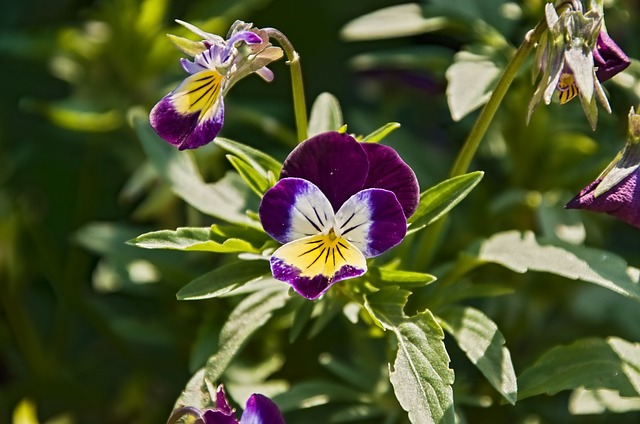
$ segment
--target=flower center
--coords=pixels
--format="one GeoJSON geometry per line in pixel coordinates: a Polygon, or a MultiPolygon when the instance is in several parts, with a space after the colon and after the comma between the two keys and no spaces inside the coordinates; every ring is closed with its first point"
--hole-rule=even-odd
{"type": "Polygon", "coordinates": [[[560,104],[564,104],[574,98],[578,93],[578,88],[575,83],[575,79],[573,73],[562,73],[558,82],[557,88],[559,92],[559,98],[560,104]]]}

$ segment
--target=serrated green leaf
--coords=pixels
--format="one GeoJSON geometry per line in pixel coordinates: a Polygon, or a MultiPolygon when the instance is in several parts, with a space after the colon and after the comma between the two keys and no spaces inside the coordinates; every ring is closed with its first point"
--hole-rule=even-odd
{"type": "Polygon", "coordinates": [[[150,249],[170,249],[188,251],[206,251],[220,253],[244,252],[259,253],[259,249],[253,246],[248,241],[238,238],[229,238],[221,237],[214,232],[208,227],[200,228],[188,227],[183,227],[176,230],[162,230],[143,234],[127,242],[127,243],[138,247],[150,249]]]}
{"type": "Polygon", "coordinates": [[[448,69],[445,74],[448,83],[446,91],[447,99],[452,119],[457,122],[474,110],[487,102],[497,82],[502,70],[502,63],[497,63],[497,55],[484,53],[480,54],[468,51],[461,51],[455,54],[453,63],[448,69]]]}
{"type": "Polygon", "coordinates": [[[640,300],[639,271],[628,266],[622,258],[610,252],[582,246],[577,246],[557,240],[538,240],[534,234],[530,232],[521,233],[516,231],[510,231],[497,234],[486,240],[478,247],[474,249],[473,254],[480,259],[485,261],[499,264],[516,272],[523,273],[529,270],[547,272],[575,280],[579,280],[593,283],[636,300],[640,300]]]}
{"type": "Polygon", "coordinates": [[[270,171],[274,176],[279,176],[282,166],[282,164],[272,157],[265,153],[252,147],[243,144],[226,138],[218,137],[213,142],[225,150],[240,158],[253,167],[265,178],[268,180],[268,172],[270,171]]]}
{"type": "Polygon", "coordinates": [[[453,370],[448,367],[450,360],[443,343],[444,333],[429,310],[408,318],[402,311],[411,292],[390,287],[386,288],[366,297],[365,307],[371,314],[385,329],[394,333],[398,342],[398,349],[394,363],[390,373],[390,379],[397,397],[404,410],[408,412],[410,421],[416,424],[436,423],[443,424],[454,422],[454,411],[452,386],[454,378],[453,370]]]}
{"type": "Polygon", "coordinates": [[[470,360],[482,373],[498,392],[502,394],[509,403],[515,404],[517,397],[517,385],[515,373],[509,350],[504,346],[505,339],[493,321],[479,310],[469,307],[449,307],[438,316],[443,320],[442,327],[455,338],[458,344],[470,360]]]}
{"type": "Polygon", "coordinates": [[[347,23],[342,29],[340,33],[341,37],[348,41],[353,41],[383,39],[410,36],[435,31],[445,28],[448,24],[448,19],[440,17],[428,18],[423,17],[421,5],[415,3],[399,5],[384,8],[359,17],[347,23]]]}
{"type": "Polygon", "coordinates": [[[248,186],[261,198],[264,194],[271,186],[268,176],[264,176],[255,168],[243,160],[233,155],[227,155],[227,158],[248,186]]]}
{"type": "Polygon", "coordinates": [[[605,340],[596,338],[582,339],[568,345],[554,347],[541,356],[532,367],[526,369],[518,379],[519,389],[518,400],[544,393],[552,395],[561,391],[583,387],[587,389],[605,389],[616,390],[623,397],[637,397],[640,393],[640,345],[617,338],[611,337],[605,340]]]}
{"type": "Polygon", "coordinates": [[[428,226],[440,218],[448,212],[467,196],[480,181],[485,173],[481,171],[476,171],[448,179],[432,187],[421,193],[420,200],[416,211],[408,220],[411,228],[428,226]]]}
{"type": "Polygon", "coordinates": [[[261,224],[251,219],[246,215],[246,211],[251,208],[249,202],[250,190],[236,173],[228,173],[217,182],[210,184],[204,182],[194,162],[188,152],[181,152],[158,137],[149,124],[147,116],[140,112],[134,112],[132,118],[134,127],[145,151],[152,165],[158,174],[171,188],[174,193],[192,206],[204,213],[231,223],[247,225],[256,228],[261,228],[261,224]]]}
{"type": "Polygon", "coordinates": [[[364,137],[361,141],[364,142],[369,142],[374,143],[378,142],[382,140],[389,134],[400,127],[401,125],[395,122],[391,122],[386,124],[364,137]]]}
{"type": "Polygon", "coordinates": [[[407,288],[420,287],[427,285],[437,280],[435,276],[425,273],[383,268],[373,266],[368,268],[367,277],[371,283],[379,287],[393,285],[407,288]]]}
{"type": "Polygon", "coordinates": [[[258,279],[263,276],[267,275],[270,271],[268,262],[260,260],[244,261],[240,260],[217,268],[197,278],[189,283],[179,290],[176,296],[178,300],[196,300],[217,297],[226,294],[248,282],[258,279]]]}
{"type": "Polygon", "coordinates": [[[308,126],[308,136],[311,137],[320,133],[328,131],[338,131],[344,124],[342,113],[338,99],[330,93],[324,92],[317,97],[312,106],[308,126]]]}
{"type": "Polygon", "coordinates": [[[284,306],[288,298],[288,287],[284,284],[280,287],[267,289],[256,292],[243,299],[230,314],[220,333],[218,351],[210,356],[205,367],[205,378],[211,381],[218,381],[221,376],[234,358],[240,351],[253,334],[259,329],[272,317],[274,312],[284,306]]]}

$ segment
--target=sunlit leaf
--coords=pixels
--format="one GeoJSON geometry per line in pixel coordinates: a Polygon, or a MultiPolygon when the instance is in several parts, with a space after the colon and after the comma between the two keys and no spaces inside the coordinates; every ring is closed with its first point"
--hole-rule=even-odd
{"type": "Polygon", "coordinates": [[[268,177],[263,176],[262,173],[243,160],[233,155],[227,155],[227,158],[248,186],[261,198],[267,190],[272,186],[268,177]]]}
{"type": "Polygon", "coordinates": [[[310,381],[302,383],[295,384],[286,392],[273,397],[273,401],[277,403],[280,409],[283,413],[327,404],[335,402],[340,402],[359,401],[362,397],[361,393],[345,385],[321,381],[310,381]]]}
{"type": "Polygon", "coordinates": [[[231,223],[243,224],[261,229],[260,223],[249,218],[245,213],[249,207],[248,199],[252,197],[249,189],[241,178],[236,173],[227,173],[225,177],[214,183],[209,184],[204,182],[194,162],[188,152],[180,152],[174,147],[159,138],[152,129],[148,122],[148,118],[140,112],[134,112],[132,118],[138,136],[153,166],[157,172],[167,183],[175,194],[200,211],[231,223]]]}
{"type": "Polygon", "coordinates": [[[604,339],[595,338],[581,339],[569,345],[554,347],[541,356],[534,365],[524,371],[518,378],[519,389],[518,400],[544,393],[552,395],[563,390],[576,389],[582,387],[589,390],[594,389],[605,389],[614,390],[624,397],[637,397],[640,393],[640,344],[636,344],[614,337],[604,339]]]}
{"type": "Polygon", "coordinates": [[[415,3],[407,3],[409,4],[397,5],[384,8],[359,17],[347,23],[342,29],[340,34],[342,38],[348,41],[370,40],[403,37],[441,30],[447,26],[448,22],[447,18],[441,17],[427,18],[423,17],[421,5],[415,3]]]}
{"type": "Polygon", "coordinates": [[[245,261],[240,260],[217,268],[195,279],[178,291],[176,297],[180,300],[194,300],[211,298],[220,296],[226,294],[248,282],[258,279],[270,272],[269,263],[261,260],[245,261]]]}
{"type": "Polygon", "coordinates": [[[454,62],[445,73],[448,83],[446,93],[451,116],[454,121],[459,121],[466,115],[487,102],[502,70],[501,64],[496,63],[496,55],[481,54],[469,51],[460,51],[454,57],[454,62]]]}
{"type": "Polygon", "coordinates": [[[516,231],[511,231],[496,234],[482,243],[473,253],[476,257],[487,262],[497,263],[516,272],[523,273],[529,270],[547,272],[562,276],[567,278],[589,282],[596,284],[623,295],[640,301],[639,270],[629,267],[623,259],[610,252],[582,246],[577,246],[557,240],[538,240],[532,232],[521,233],[516,231]]]}
{"type": "Polygon", "coordinates": [[[39,424],[39,422],[36,411],[36,405],[32,400],[28,399],[23,399],[15,408],[13,412],[13,417],[12,424],[39,424]]]}
{"type": "Polygon", "coordinates": [[[517,386],[516,377],[509,350],[504,345],[505,339],[493,321],[479,310],[469,307],[451,307],[439,314],[443,328],[455,338],[458,344],[470,360],[483,374],[498,392],[502,394],[509,403],[515,404],[517,395],[517,386]]]}
{"type": "Polygon", "coordinates": [[[274,312],[283,307],[289,297],[288,286],[284,285],[280,287],[267,289],[253,293],[242,300],[236,307],[229,316],[221,331],[219,339],[219,348],[217,352],[210,356],[205,367],[205,377],[210,381],[218,381],[220,377],[234,358],[240,351],[253,334],[259,329],[272,317],[274,312]]]}
{"type": "Polygon", "coordinates": [[[640,410],[640,397],[622,397],[616,390],[604,389],[600,389],[588,390],[581,387],[573,391],[569,400],[569,409],[570,413],[575,415],[598,414],[605,414],[606,412],[621,413],[640,410]]]}
{"type": "Polygon", "coordinates": [[[394,333],[399,344],[395,360],[390,370],[390,379],[397,397],[404,410],[408,412],[410,421],[415,424],[438,423],[454,423],[454,413],[452,385],[454,378],[453,371],[448,367],[450,360],[443,343],[444,333],[432,314],[428,310],[411,317],[405,316],[403,309],[411,292],[391,287],[381,290],[367,297],[366,307],[372,315],[385,329],[394,333]]]}
{"type": "Polygon", "coordinates": [[[243,144],[226,138],[218,137],[213,142],[225,150],[242,159],[253,167],[264,177],[268,179],[269,171],[275,176],[279,176],[282,166],[277,160],[265,153],[252,147],[243,144]]]}
{"type": "Polygon", "coordinates": [[[361,141],[364,142],[378,142],[382,140],[389,134],[400,127],[401,125],[395,122],[391,122],[384,125],[373,132],[364,137],[361,141]]]}
{"type": "MultiPolygon", "coordinates": [[[[236,237],[226,237],[217,233],[208,227],[183,227],[176,230],[162,230],[148,233],[138,236],[127,243],[141,248],[154,249],[169,249],[189,251],[207,251],[220,253],[247,252],[259,253],[258,246],[253,246],[249,241],[236,237]]],[[[220,228],[214,225],[213,229],[220,228]]],[[[244,235],[240,232],[240,236],[244,235]]]]}
{"type": "Polygon", "coordinates": [[[444,181],[432,187],[421,193],[420,200],[417,210],[408,220],[411,229],[427,226],[434,222],[447,213],[469,194],[480,181],[485,174],[481,171],[477,171],[454,177],[444,181]]]}
{"type": "Polygon", "coordinates": [[[372,284],[381,287],[392,285],[400,286],[406,288],[419,287],[427,285],[435,281],[436,277],[429,274],[419,272],[391,269],[372,266],[368,268],[367,276],[372,284]]]}
{"type": "Polygon", "coordinates": [[[320,133],[330,131],[337,131],[344,123],[340,105],[338,99],[330,93],[324,92],[319,95],[314,102],[311,111],[308,126],[308,135],[311,137],[320,133]]]}

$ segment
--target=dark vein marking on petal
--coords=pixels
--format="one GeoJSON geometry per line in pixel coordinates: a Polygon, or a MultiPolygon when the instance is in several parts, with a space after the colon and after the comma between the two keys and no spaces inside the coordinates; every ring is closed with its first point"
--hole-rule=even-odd
{"type": "Polygon", "coordinates": [[[342,233],[343,236],[353,230],[358,228],[359,227],[366,224],[364,223],[366,222],[362,222],[362,223],[355,225],[344,231],[342,233]]]}
{"type": "Polygon", "coordinates": [[[297,257],[301,257],[318,249],[324,246],[322,244],[318,244],[318,245],[308,250],[303,253],[302,253],[297,257]]]}
{"type": "Polygon", "coordinates": [[[322,251],[319,254],[307,267],[308,268],[309,268],[315,264],[323,255],[326,248],[327,247],[323,247],[322,251]]]}
{"type": "Polygon", "coordinates": [[[340,249],[340,245],[341,246],[348,250],[348,248],[341,243],[339,241],[338,245],[335,246],[335,248],[340,256],[341,256],[344,261],[346,261],[346,259],[340,249]]]}
{"type": "Polygon", "coordinates": [[[340,229],[344,228],[351,220],[356,214],[355,210],[348,219],[342,223],[340,229]]]}

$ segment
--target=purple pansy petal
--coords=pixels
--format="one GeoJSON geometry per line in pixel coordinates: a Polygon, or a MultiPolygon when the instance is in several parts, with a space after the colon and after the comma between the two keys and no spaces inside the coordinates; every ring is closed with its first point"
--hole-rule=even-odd
{"type": "Polygon", "coordinates": [[[594,63],[597,68],[596,75],[599,81],[603,82],[611,78],[628,67],[630,65],[630,61],[626,54],[620,48],[609,36],[606,32],[600,31],[596,44],[596,46],[593,51],[594,63]]]}
{"type": "Polygon", "coordinates": [[[159,136],[171,144],[177,146],[180,150],[196,148],[208,143],[216,137],[222,126],[224,118],[224,106],[220,93],[222,78],[216,71],[204,71],[193,75],[186,79],[172,92],[163,98],[155,105],[150,114],[150,123],[159,136]]]}
{"type": "Polygon", "coordinates": [[[376,256],[397,245],[405,238],[407,226],[406,219],[401,206],[393,192],[382,189],[368,189],[360,192],[351,197],[340,209],[336,214],[336,222],[337,226],[336,233],[345,238],[361,251],[366,258],[376,256]]]}
{"type": "Polygon", "coordinates": [[[192,74],[194,74],[205,70],[208,69],[199,63],[193,62],[185,58],[180,58],[180,62],[183,68],[187,73],[192,74]]]}
{"type": "Polygon", "coordinates": [[[396,196],[398,201],[402,206],[404,213],[407,218],[415,212],[420,199],[419,186],[414,172],[400,157],[396,151],[391,147],[374,143],[362,143],[362,146],[367,154],[369,162],[369,170],[367,178],[364,184],[364,188],[380,188],[392,191],[396,196]]]}
{"type": "Polygon", "coordinates": [[[335,283],[342,280],[362,275],[367,271],[366,260],[360,251],[348,241],[331,233],[323,234],[303,238],[293,241],[282,246],[274,252],[270,260],[272,275],[277,279],[291,284],[294,290],[307,299],[316,299],[335,283]]]}
{"type": "Polygon", "coordinates": [[[220,384],[216,391],[216,409],[228,415],[233,413],[234,411],[229,404],[227,400],[226,393],[222,384],[220,384]]]}
{"type": "Polygon", "coordinates": [[[265,193],[259,207],[259,216],[264,229],[269,235],[279,242],[284,244],[303,237],[318,234],[332,227],[334,223],[334,213],[331,205],[319,188],[310,182],[299,178],[284,178],[265,193]]]}
{"type": "Polygon", "coordinates": [[[207,410],[203,415],[204,420],[204,424],[240,424],[233,414],[230,415],[218,410],[207,410]]]}
{"type": "Polygon", "coordinates": [[[573,209],[584,209],[596,212],[603,212],[611,215],[623,220],[632,225],[640,228],[640,184],[638,184],[638,170],[625,178],[610,190],[597,197],[594,197],[594,192],[601,180],[596,180],[583,189],[577,196],[567,203],[566,208],[573,209]]]}
{"type": "Polygon", "coordinates": [[[274,78],[274,73],[270,69],[266,67],[262,67],[255,71],[256,74],[261,77],[264,81],[268,82],[272,82],[274,78]]]}
{"type": "Polygon", "coordinates": [[[284,418],[275,403],[265,396],[258,394],[253,394],[247,401],[246,406],[241,418],[241,424],[285,424],[284,418]]]}
{"type": "Polygon", "coordinates": [[[369,167],[367,155],[361,145],[351,135],[335,132],[325,132],[308,139],[297,146],[285,160],[280,177],[295,177],[307,180],[315,184],[328,198],[335,212],[351,196],[362,189],[363,185],[366,180],[369,167]]]}

